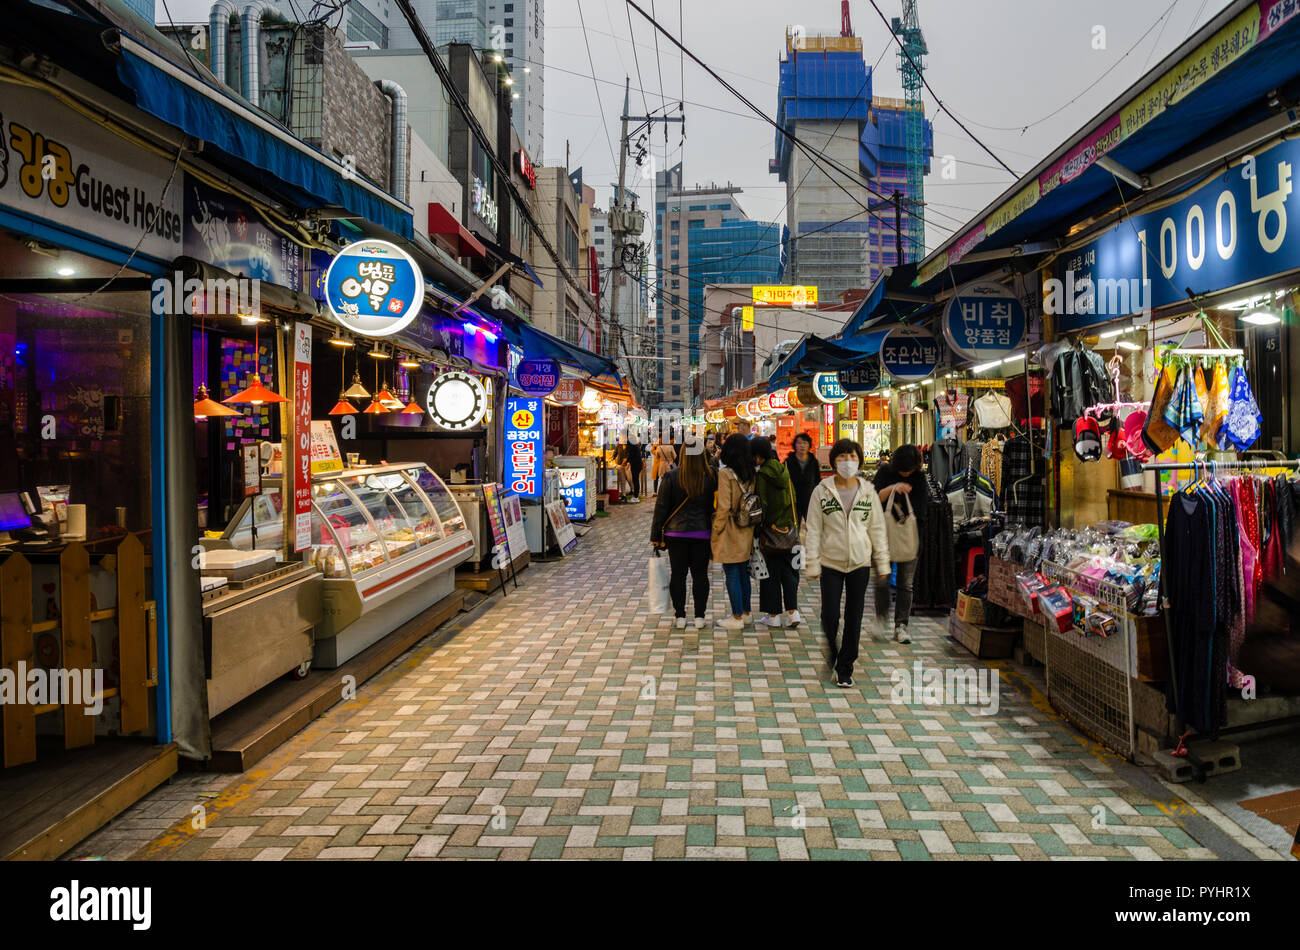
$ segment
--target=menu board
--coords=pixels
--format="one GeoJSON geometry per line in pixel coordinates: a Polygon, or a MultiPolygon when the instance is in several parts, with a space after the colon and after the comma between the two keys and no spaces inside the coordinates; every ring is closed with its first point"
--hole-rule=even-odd
{"type": "Polygon", "coordinates": [[[494,551],[499,548],[509,554],[509,539],[506,530],[499,500],[498,489],[496,485],[484,484],[482,488],[493,537],[494,551]]]}
{"type": "Polygon", "coordinates": [[[332,423],[328,420],[313,420],[311,424],[311,440],[310,444],[311,466],[311,475],[324,473],[341,472],[344,468],[340,450],[334,432],[332,423]]]}
{"type": "Polygon", "coordinates": [[[512,492],[507,492],[500,495],[501,510],[507,536],[510,553],[512,560],[528,551],[528,545],[524,527],[524,519],[519,496],[512,492]]]}
{"type": "Polygon", "coordinates": [[[564,555],[570,553],[576,545],[577,537],[567,513],[565,504],[562,500],[548,503],[545,507],[559,547],[564,555]]]}

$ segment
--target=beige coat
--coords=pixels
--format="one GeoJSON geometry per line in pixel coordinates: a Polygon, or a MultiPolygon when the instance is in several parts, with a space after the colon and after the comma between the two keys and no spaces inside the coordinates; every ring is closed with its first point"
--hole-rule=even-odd
{"type": "Polygon", "coordinates": [[[712,528],[712,559],[722,564],[748,562],[752,552],[754,529],[737,527],[732,515],[738,507],[743,493],[734,471],[723,465],[718,472],[718,488],[712,528]]]}
{"type": "Polygon", "coordinates": [[[884,509],[871,482],[858,475],[858,492],[850,512],[845,512],[832,476],[823,480],[812,492],[807,512],[805,543],[805,574],[810,578],[819,577],[823,566],[846,573],[873,565],[878,577],[888,577],[891,569],[884,509]]]}
{"type": "Polygon", "coordinates": [[[668,474],[676,460],[676,453],[674,447],[668,443],[658,443],[652,449],[653,459],[651,477],[657,479],[668,474]]]}

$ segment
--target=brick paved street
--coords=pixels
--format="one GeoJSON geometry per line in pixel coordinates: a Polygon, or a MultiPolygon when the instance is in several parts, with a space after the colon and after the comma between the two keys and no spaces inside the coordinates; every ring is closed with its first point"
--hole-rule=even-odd
{"type": "MultiPolygon", "coordinates": [[[[814,625],[774,631],[674,630],[669,619],[645,614],[645,563],[651,502],[598,519],[568,561],[532,565],[504,601],[498,596],[456,621],[464,627],[441,646],[426,640],[243,776],[188,773],[160,789],[76,849],[73,857],[228,860],[473,858],[1002,860],[1092,858],[1143,859],[1250,857],[1281,859],[1181,786],[1175,791],[1083,739],[1053,714],[1034,679],[1010,664],[986,664],[1002,669],[999,709],[989,717],[959,707],[892,704],[891,673],[919,661],[929,667],[984,666],[945,637],[942,616],[913,621],[913,644],[865,643],[855,689],[837,689],[824,669],[815,590],[800,590],[800,608],[814,625]]],[[[721,570],[714,565],[712,615],[724,616],[721,570]]]]}

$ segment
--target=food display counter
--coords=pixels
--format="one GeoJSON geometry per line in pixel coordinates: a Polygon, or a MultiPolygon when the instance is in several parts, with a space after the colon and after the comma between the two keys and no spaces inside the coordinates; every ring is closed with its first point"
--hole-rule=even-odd
{"type": "MultiPolygon", "coordinates": [[[[441,479],[423,463],[398,463],[315,475],[312,479],[312,547],[302,555],[317,577],[320,614],[314,630],[313,664],[329,669],[340,665],[454,591],[455,565],[474,556],[474,541],[460,509],[441,479]]],[[[224,536],[237,548],[279,548],[283,530],[278,479],[264,479],[262,494],[247,500],[224,536]]]]}

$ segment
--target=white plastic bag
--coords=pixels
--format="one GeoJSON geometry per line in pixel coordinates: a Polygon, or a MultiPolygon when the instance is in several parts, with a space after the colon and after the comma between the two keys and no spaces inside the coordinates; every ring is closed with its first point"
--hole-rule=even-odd
{"type": "Polygon", "coordinates": [[[916,517],[912,508],[909,495],[905,493],[901,496],[904,503],[905,514],[902,521],[895,520],[894,511],[895,492],[892,488],[884,504],[886,528],[891,562],[905,563],[916,559],[919,548],[919,535],[916,517]]]}
{"type": "Polygon", "coordinates": [[[648,577],[648,592],[649,612],[655,614],[663,614],[671,612],[672,608],[669,590],[670,568],[669,559],[657,552],[649,558],[648,577]]]}

